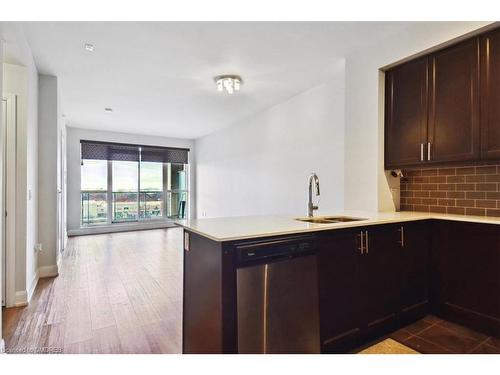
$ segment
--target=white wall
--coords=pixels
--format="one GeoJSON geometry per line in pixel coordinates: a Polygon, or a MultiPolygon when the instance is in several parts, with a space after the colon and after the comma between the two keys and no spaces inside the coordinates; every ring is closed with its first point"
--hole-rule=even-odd
{"type": "Polygon", "coordinates": [[[195,215],[195,206],[194,202],[195,196],[195,178],[193,165],[194,163],[194,141],[185,139],[168,138],[164,137],[133,134],[112,132],[84,129],[72,127],[69,123],[66,129],[67,159],[67,228],[69,232],[80,228],[80,197],[81,181],[80,170],[81,166],[80,155],[80,140],[88,140],[112,142],[138,144],[158,146],[189,148],[191,150],[189,154],[190,173],[189,178],[190,188],[190,201],[189,205],[191,218],[195,215]]]}
{"type": "Polygon", "coordinates": [[[43,223],[39,232],[39,241],[42,245],[43,250],[39,255],[39,275],[44,276],[53,276],[57,275],[58,233],[58,188],[60,188],[60,138],[62,121],[59,103],[59,94],[57,77],[45,75],[39,75],[39,136],[38,140],[39,146],[39,199],[38,214],[39,222],[43,223]]]}
{"type": "Polygon", "coordinates": [[[407,28],[387,37],[375,45],[366,47],[346,57],[345,68],[345,83],[324,85],[310,90],[240,123],[216,133],[196,140],[197,178],[197,217],[209,217],[277,213],[303,213],[305,206],[305,182],[308,172],[315,170],[319,173],[322,187],[320,206],[324,211],[342,208],[355,210],[392,211],[395,207],[390,188],[398,187],[398,181],[388,176],[383,167],[384,75],[379,69],[415,55],[490,24],[485,22],[425,23],[409,23],[407,28]],[[345,108],[338,108],[339,103],[345,103],[345,108]],[[345,155],[338,155],[340,149],[345,155]]]}
{"type": "Polygon", "coordinates": [[[314,171],[319,175],[321,188],[320,212],[342,209],[344,192],[343,176],[344,152],[343,146],[344,130],[344,62],[340,61],[336,67],[334,77],[327,83],[304,92],[224,130],[196,140],[197,210],[198,217],[212,217],[266,214],[282,214],[305,215],[307,207],[307,180],[310,173],[314,171]]]}
{"type": "Polygon", "coordinates": [[[347,57],[346,62],[345,135],[345,209],[376,210],[395,210],[383,166],[383,82],[384,76],[378,69],[448,41],[486,25],[488,22],[457,22],[452,24],[426,23],[421,24],[413,24],[404,31],[385,39],[371,48],[364,49],[358,53],[347,57]]]}

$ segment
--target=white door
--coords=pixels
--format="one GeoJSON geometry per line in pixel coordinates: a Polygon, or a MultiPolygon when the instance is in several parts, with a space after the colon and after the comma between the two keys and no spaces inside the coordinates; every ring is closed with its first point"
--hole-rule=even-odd
{"type": "Polygon", "coordinates": [[[60,150],[59,176],[58,199],[58,246],[57,261],[60,255],[64,250],[65,246],[66,233],[65,235],[65,201],[66,179],[65,140],[64,132],[61,132],[60,145],[59,144],[60,150]]]}
{"type": "Polygon", "coordinates": [[[5,234],[5,225],[4,214],[5,210],[4,205],[5,199],[4,195],[5,191],[4,187],[5,181],[5,156],[7,112],[7,101],[2,98],[2,119],[0,129],[0,200],[0,230],[1,258],[1,266],[2,264],[1,274],[2,278],[1,283],[1,305],[5,307],[6,301],[6,257],[5,234]]]}
{"type": "Polygon", "coordinates": [[[9,307],[13,306],[15,302],[14,277],[15,269],[15,216],[16,188],[15,184],[16,178],[16,96],[12,94],[4,94],[2,101],[2,118],[0,130],[0,176],[1,180],[0,185],[0,241],[2,257],[2,305],[9,307]]]}

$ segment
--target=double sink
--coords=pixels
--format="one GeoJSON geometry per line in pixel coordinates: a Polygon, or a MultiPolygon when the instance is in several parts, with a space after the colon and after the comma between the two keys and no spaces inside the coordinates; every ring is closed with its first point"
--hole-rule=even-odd
{"type": "Polygon", "coordinates": [[[294,220],[311,223],[318,224],[330,224],[348,222],[367,220],[368,219],[362,218],[351,217],[345,216],[322,216],[320,217],[309,217],[297,218],[294,220]]]}

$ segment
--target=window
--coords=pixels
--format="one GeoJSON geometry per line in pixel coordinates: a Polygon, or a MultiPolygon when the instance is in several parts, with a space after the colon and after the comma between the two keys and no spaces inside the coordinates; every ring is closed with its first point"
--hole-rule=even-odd
{"type": "Polygon", "coordinates": [[[167,166],[168,175],[167,184],[167,217],[172,218],[186,218],[187,187],[186,170],[186,165],[180,164],[169,164],[167,166]]]}
{"type": "Polygon", "coordinates": [[[139,209],[138,196],[138,186],[139,176],[138,178],[139,163],[131,161],[112,161],[112,203],[113,211],[112,222],[133,221],[138,220],[139,209]]]}
{"type": "Polygon", "coordinates": [[[101,160],[85,160],[81,166],[81,212],[82,224],[89,225],[107,223],[107,161],[101,160]]]}
{"type": "Polygon", "coordinates": [[[156,147],[101,143],[82,141],[82,166],[81,175],[82,179],[81,200],[82,215],[81,219],[82,225],[111,224],[111,223],[145,221],[149,220],[185,218],[187,214],[188,195],[187,164],[187,150],[156,147]]]}
{"type": "Polygon", "coordinates": [[[140,162],[140,197],[139,195],[140,203],[140,218],[144,219],[162,218],[164,214],[163,171],[163,163],[147,162],[140,162]]]}

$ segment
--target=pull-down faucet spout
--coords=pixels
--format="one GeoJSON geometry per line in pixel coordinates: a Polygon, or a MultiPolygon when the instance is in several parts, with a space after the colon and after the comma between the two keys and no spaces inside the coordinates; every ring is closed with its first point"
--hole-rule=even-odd
{"type": "Polygon", "coordinates": [[[313,193],[313,181],[315,185],[315,195],[319,197],[320,193],[319,179],[315,172],[310,174],[308,181],[308,217],[313,217],[313,212],[318,209],[318,206],[314,205],[312,201],[313,193]]]}

